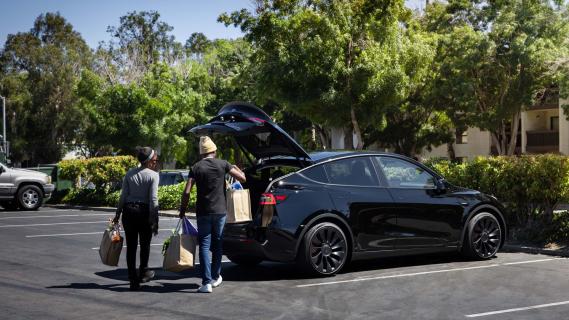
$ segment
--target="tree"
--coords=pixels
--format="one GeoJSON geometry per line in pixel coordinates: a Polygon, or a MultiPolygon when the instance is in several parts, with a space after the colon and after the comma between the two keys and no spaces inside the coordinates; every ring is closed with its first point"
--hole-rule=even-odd
{"type": "Polygon", "coordinates": [[[196,32],[191,34],[191,35],[187,40],[185,46],[184,46],[188,55],[189,56],[194,55],[197,57],[201,57],[206,51],[210,47],[211,43],[203,33],[199,32],[196,32]]]}
{"type": "Polygon", "coordinates": [[[8,107],[11,113],[16,113],[16,124],[17,138],[12,147],[16,162],[29,159],[32,164],[57,162],[60,158],[67,145],[74,144],[78,131],[84,124],[77,103],[74,87],[82,70],[91,65],[91,51],[77,31],[58,13],[47,13],[39,16],[35,21],[33,28],[28,32],[9,35],[1,54],[0,61],[4,94],[8,97],[8,107]]]}
{"type": "Polygon", "coordinates": [[[401,0],[381,1],[310,1],[294,0],[272,1],[257,1],[257,7],[254,13],[244,9],[230,14],[222,14],[218,20],[240,27],[246,34],[245,38],[252,43],[254,51],[251,63],[259,68],[257,83],[261,93],[289,107],[291,111],[308,118],[316,124],[345,126],[349,124],[357,135],[358,141],[357,149],[363,149],[362,129],[373,124],[382,122],[384,114],[382,108],[400,99],[399,84],[404,75],[392,66],[397,63],[393,53],[398,50],[399,19],[408,13],[401,0]]]}
{"type": "Polygon", "coordinates": [[[516,1],[477,1],[469,2],[454,0],[447,4],[435,3],[427,7],[426,24],[430,30],[438,33],[442,36],[438,53],[441,67],[437,85],[440,100],[452,102],[453,113],[468,121],[467,123],[489,131],[498,154],[512,155],[515,151],[521,112],[533,104],[555,80],[555,75],[551,71],[551,65],[563,52],[559,49],[566,40],[568,21],[565,16],[567,8],[558,1],[538,0],[516,1]]]}
{"type": "Polygon", "coordinates": [[[135,145],[152,145],[160,148],[162,161],[168,162],[174,160],[186,165],[188,160],[188,146],[185,139],[187,128],[207,120],[203,110],[211,97],[208,90],[209,82],[204,68],[196,62],[188,62],[188,65],[178,68],[173,68],[163,64],[156,64],[145,74],[139,85],[134,83],[126,84],[108,84],[101,77],[90,71],[84,72],[78,87],[82,108],[90,119],[90,124],[84,134],[86,143],[94,153],[112,152],[122,154],[129,154],[135,145]]]}
{"type": "Polygon", "coordinates": [[[139,12],[133,11],[121,17],[119,26],[110,26],[106,29],[114,39],[106,43],[102,42],[97,51],[97,55],[100,69],[111,79],[128,83],[140,81],[153,64],[162,63],[172,65],[183,58],[184,53],[183,46],[170,34],[174,27],[160,20],[160,14],[155,11],[143,11],[139,12]]]}

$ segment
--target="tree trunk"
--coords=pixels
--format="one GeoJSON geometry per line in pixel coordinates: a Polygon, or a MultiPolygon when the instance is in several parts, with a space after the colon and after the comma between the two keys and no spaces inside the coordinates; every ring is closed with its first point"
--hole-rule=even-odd
{"type": "Polygon", "coordinates": [[[363,143],[361,131],[356,117],[355,111],[353,106],[352,106],[350,111],[351,115],[351,120],[357,139],[357,144],[355,149],[358,150],[362,150],[363,148],[363,143]]]}
{"type": "Polygon", "coordinates": [[[519,124],[521,115],[521,111],[516,111],[512,117],[512,121],[511,128],[509,144],[507,151],[507,155],[510,156],[514,154],[517,142],[517,135],[519,128],[519,124]]]}
{"type": "Polygon", "coordinates": [[[322,147],[324,150],[329,149],[330,145],[330,141],[329,136],[326,132],[325,129],[318,125],[314,125],[314,127],[318,133],[322,147]]]}
{"type": "Polygon", "coordinates": [[[496,147],[498,155],[503,155],[501,145],[499,139],[499,132],[491,132],[491,136],[493,145],[496,147]]]}
{"type": "Polygon", "coordinates": [[[353,150],[353,130],[351,126],[348,126],[343,128],[344,134],[344,149],[349,150],[353,150]]]}
{"type": "Polygon", "coordinates": [[[452,142],[448,142],[450,143],[447,143],[447,150],[449,158],[451,162],[456,162],[456,153],[454,148],[454,144],[452,142]]]}

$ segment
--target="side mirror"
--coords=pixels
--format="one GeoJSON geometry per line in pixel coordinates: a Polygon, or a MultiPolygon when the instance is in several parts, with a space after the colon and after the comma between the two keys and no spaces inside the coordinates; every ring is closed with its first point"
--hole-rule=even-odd
{"type": "Polygon", "coordinates": [[[446,186],[445,179],[443,178],[441,179],[436,180],[436,189],[441,193],[442,193],[446,192],[447,188],[446,186]]]}

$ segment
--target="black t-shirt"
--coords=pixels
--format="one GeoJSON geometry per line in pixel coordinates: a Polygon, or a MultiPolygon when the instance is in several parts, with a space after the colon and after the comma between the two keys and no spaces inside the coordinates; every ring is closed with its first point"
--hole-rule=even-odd
{"type": "Polygon", "coordinates": [[[227,211],[225,191],[225,175],[233,168],[227,161],[215,158],[204,158],[195,164],[192,168],[189,177],[194,179],[197,187],[196,212],[197,215],[216,214],[225,214],[227,211]]]}

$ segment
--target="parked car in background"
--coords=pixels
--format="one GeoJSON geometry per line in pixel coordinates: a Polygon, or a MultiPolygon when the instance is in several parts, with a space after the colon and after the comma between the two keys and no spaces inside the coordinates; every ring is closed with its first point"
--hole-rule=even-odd
{"type": "Polygon", "coordinates": [[[477,191],[454,186],[437,173],[419,162],[397,154],[376,152],[330,152],[308,153],[262,111],[253,105],[242,103],[232,103],[223,107],[214,118],[204,125],[193,128],[191,132],[200,135],[222,134],[232,136],[240,146],[256,159],[250,159],[251,166],[245,169],[247,181],[243,186],[250,190],[253,221],[244,223],[226,224],[224,234],[224,254],[236,264],[251,265],[267,260],[296,263],[317,275],[332,275],[339,272],[350,260],[438,252],[458,252],[475,259],[488,259],[494,257],[506,239],[506,225],[501,204],[493,197],[477,191]]]}
{"type": "Polygon", "coordinates": [[[26,210],[36,210],[46,201],[50,198],[56,187],[52,183],[52,177],[44,173],[31,170],[10,168],[0,163],[0,205],[6,209],[11,210],[19,209],[26,210]]]}
{"type": "Polygon", "coordinates": [[[179,184],[188,180],[189,172],[189,170],[161,170],[159,173],[159,186],[163,186],[179,184]]]}

